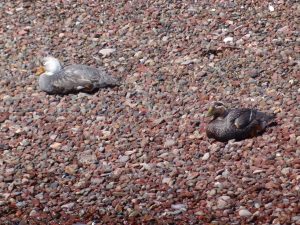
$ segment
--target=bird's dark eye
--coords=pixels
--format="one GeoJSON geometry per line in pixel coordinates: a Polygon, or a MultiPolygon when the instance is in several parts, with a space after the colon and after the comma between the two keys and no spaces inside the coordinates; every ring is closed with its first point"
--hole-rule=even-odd
{"type": "Polygon", "coordinates": [[[216,106],[222,106],[224,105],[220,102],[216,102],[215,105],[216,106]]]}

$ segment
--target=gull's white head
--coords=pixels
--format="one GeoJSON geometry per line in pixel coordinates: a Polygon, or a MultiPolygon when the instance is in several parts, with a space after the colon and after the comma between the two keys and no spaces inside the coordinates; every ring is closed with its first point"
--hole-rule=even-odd
{"type": "Polygon", "coordinates": [[[43,66],[38,69],[37,75],[46,74],[44,75],[49,75],[49,76],[54,74],[58,72],[62,69],[62,67],[58,59],[55,58],[51,56],[50,56],[43,58],[42,63],[43,61],[43,66]]]}
{"type": "Polygon", "coordinates": [[[51,75],[55,74],[56,73],[61,70],[61,65],[58,59],[55,58],[51,56],[50,56],[43,58],[43,64],[45,68],[46,74],[51,75]]]}

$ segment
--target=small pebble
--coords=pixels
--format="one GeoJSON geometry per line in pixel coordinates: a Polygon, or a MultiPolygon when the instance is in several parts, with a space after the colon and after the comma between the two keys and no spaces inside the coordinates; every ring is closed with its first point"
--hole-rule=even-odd
{"type": "Polygon", "coordinates": [[[239,216],[243,217],[247,217],[252,216],[252,213],[250,212],[246,209],[242,209],[240,210],[239,211],[239,216]]]}

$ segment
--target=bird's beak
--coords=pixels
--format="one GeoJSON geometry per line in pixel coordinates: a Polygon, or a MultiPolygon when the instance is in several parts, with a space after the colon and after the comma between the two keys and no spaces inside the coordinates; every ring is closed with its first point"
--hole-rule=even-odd
{"type": "Polygon", "coordinates": [[[36,75],[38,76],[44,73],[45,71],[45,67],[41,66],[42,67],[38,67],[36,71],[36,75]]]}
{"type": "Polygon", "coordinates": [[[213,108],[211,106],[208,110],[206,117],[207,116],[208,117],[213,116],[213,108]]]}

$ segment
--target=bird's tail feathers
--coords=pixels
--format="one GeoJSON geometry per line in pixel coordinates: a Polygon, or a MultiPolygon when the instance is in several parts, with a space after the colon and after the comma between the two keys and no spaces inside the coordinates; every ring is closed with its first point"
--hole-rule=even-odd
{"type": "Polygon", "coordinates": [[[275,125],[276,123],[275,118],[276,118],[275,114],[267,114],[262,112],[258,112],[257,115],[256,114],[258,120],[261,121],[262,124],[264,128],[275,125]]]}
{"type": "Polygon", "coordinates": [[[108,77],[107,78],[105,83],[110,86],[120,86],[121,84],[121,79],[119,78],[114,77],[110,76],[108,77]]]}

